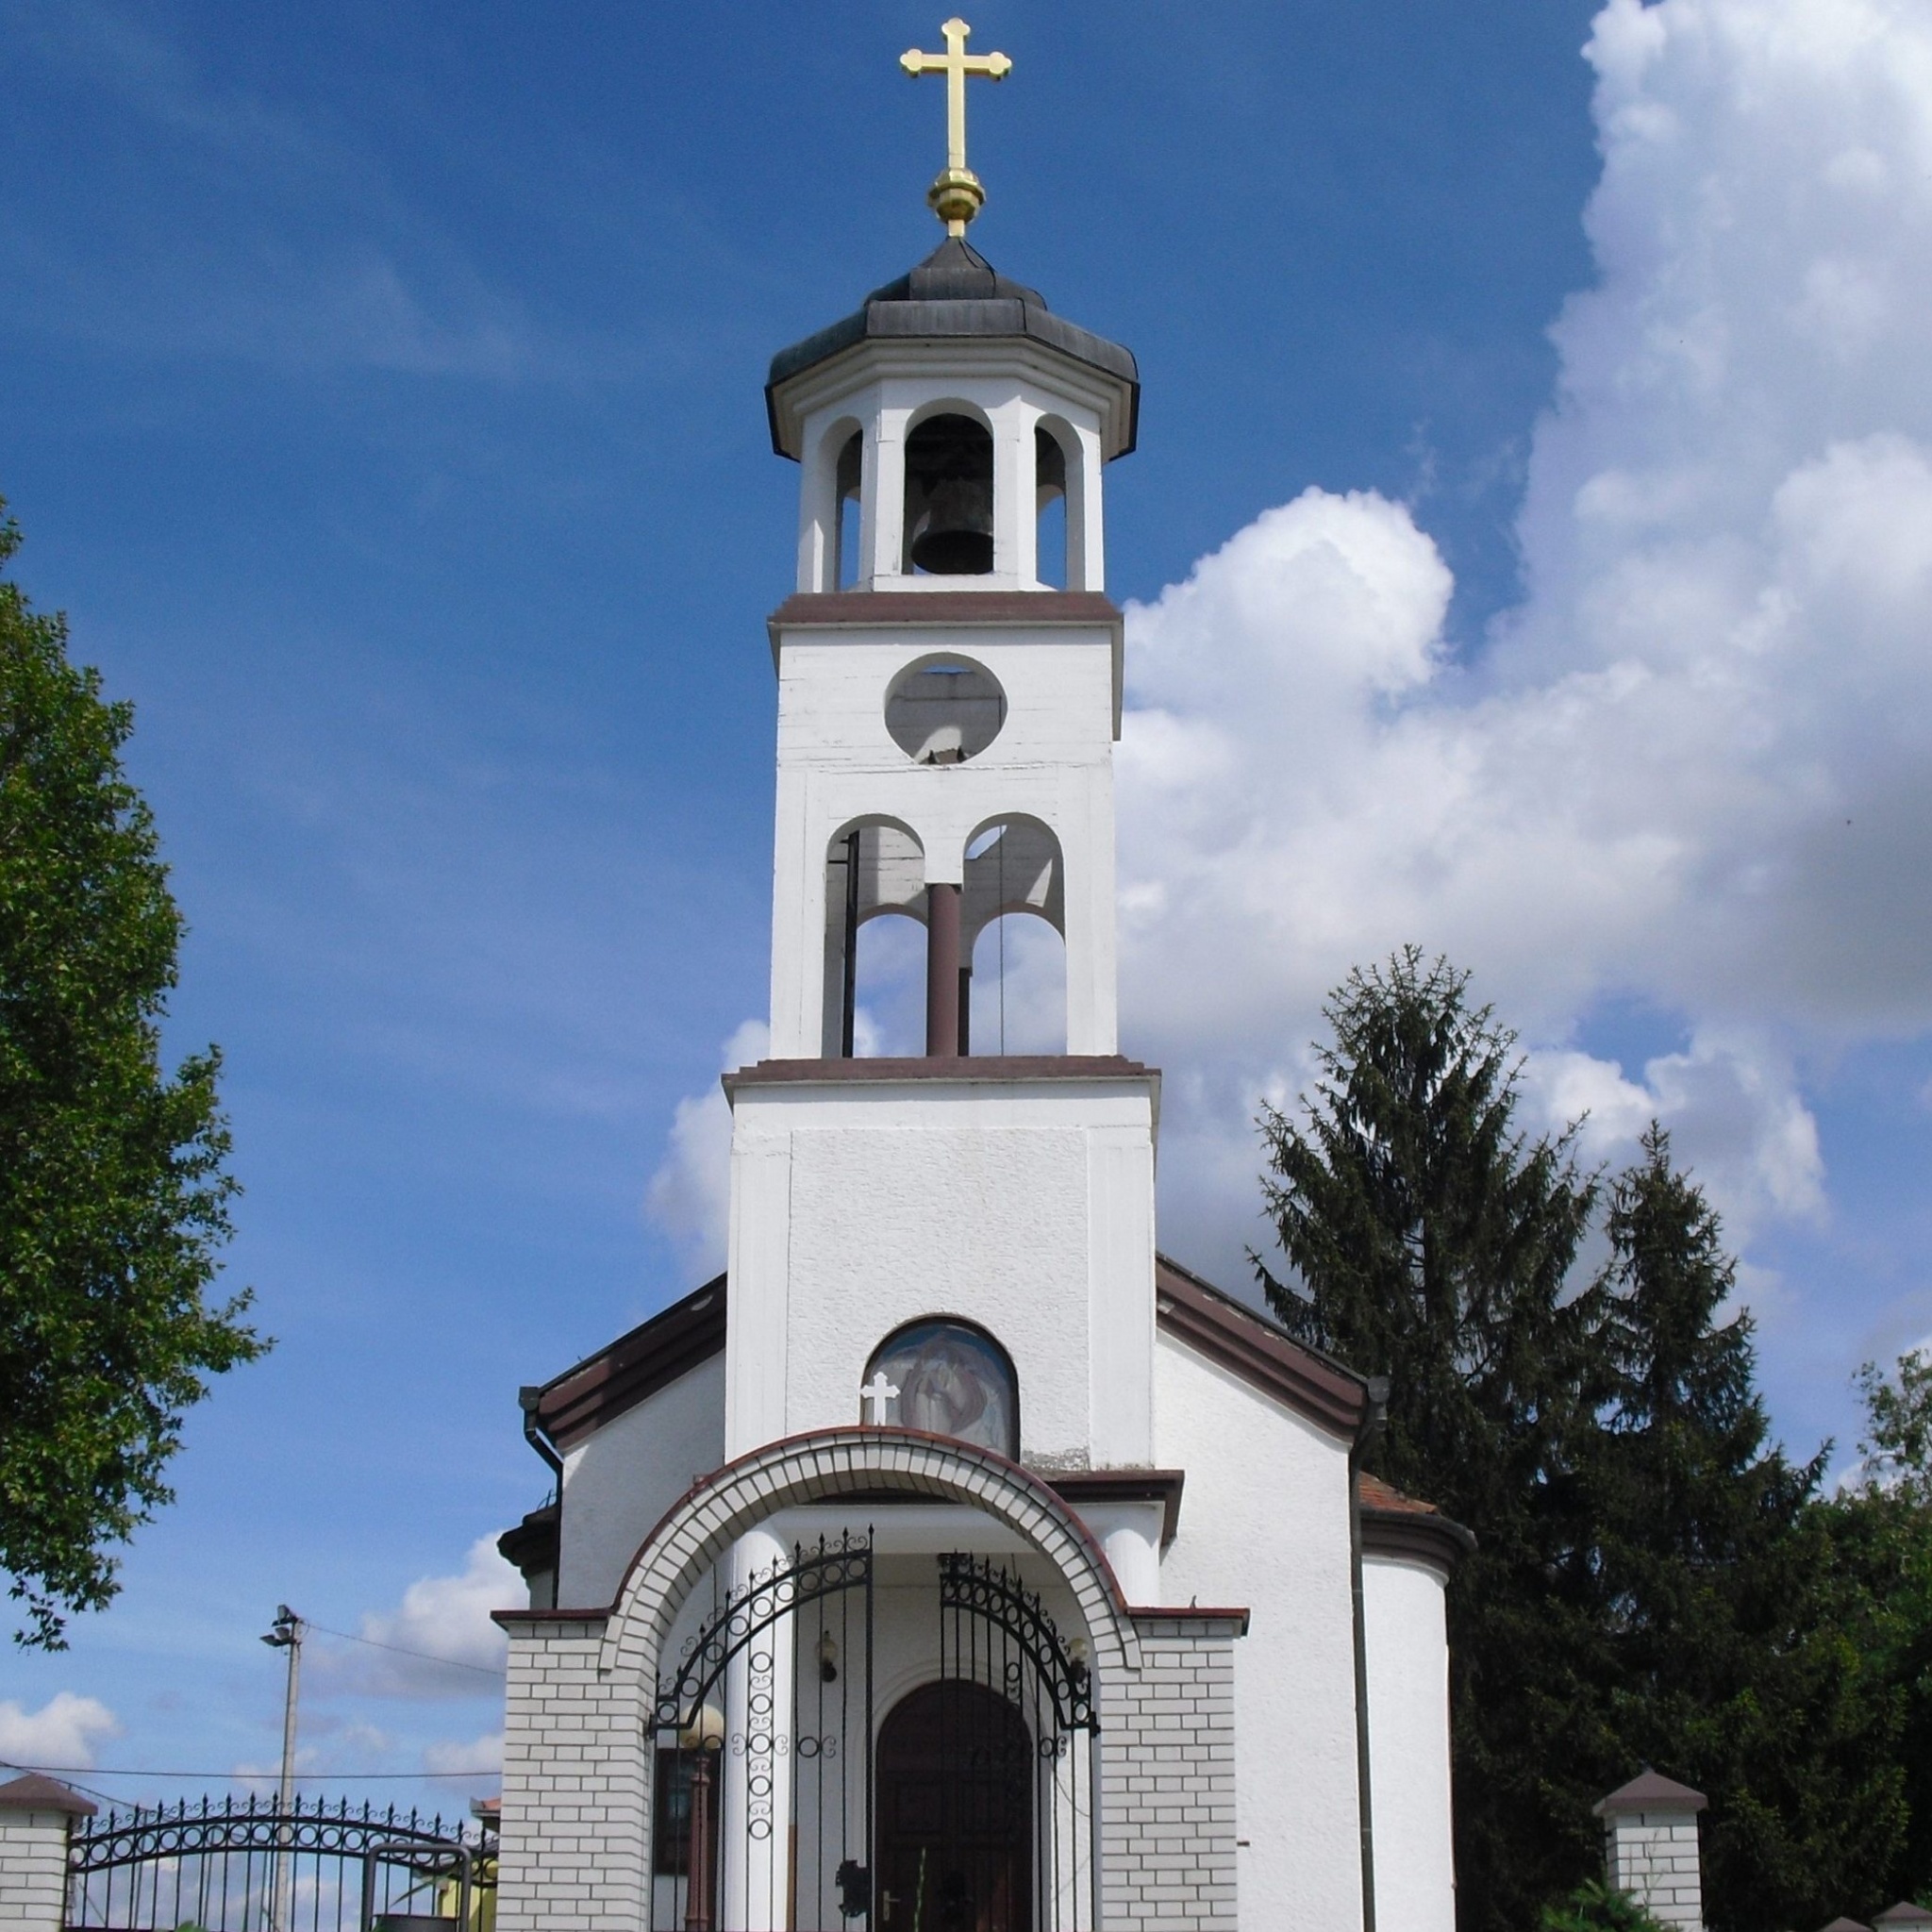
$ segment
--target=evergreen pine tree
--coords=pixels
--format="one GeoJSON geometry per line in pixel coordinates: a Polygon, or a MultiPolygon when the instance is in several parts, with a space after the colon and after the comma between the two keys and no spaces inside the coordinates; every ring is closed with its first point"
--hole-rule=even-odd
{"type": "Polygon", "coordinates": [[[1601,1869],[1600,1839],[1588,1807],[1608,1785],[1592,1785],[1591,1578],[1574,1468],[1574,1435],[1594,1424],[1593,1341],[1602,1294],[1566,1289],[1594,1204],[1595,1182],[1576,1168],[1573,1134],[1532,1140],[1516,1126],[1519,1066],[1513,1037],[1468,1001],[1468,975],[1410,947],[1378,969],[1354,972],[1324,1008],[1334,1038],[1318,1051],[1321,1076],[1301,1122],[1270,1108],[1261,1120],[1272,1173],[1263,1179],[1267,1204],[1296,1286],[1255,1262],[1274,1311],[1296,1335],[1391,1383],[1386,1427],[1371,1456],[1378,1473],[1474,1529],[1479,1546],[1453,1579],[1449,1598],[1459,1921],[1466,1932],[1515,1932],[1536,1922],[1541,1906],[1601,1869]]]}
{"type": "Polygon", "coordinates": [[[1577,1438],[1587,1471],[1604,1650],[1603,1780],[1614,1782],[1647,1762],[1706,1791],[1712,1802],[1704,1835],[1706,1917],[1717,1929],[1806,1921],[1873,1905],[1903,1818],[1886,1705],[1857,1656],[1870,1605],[1837,1571],[1813,1505],[1825,1457],[1794,1466],[1774,1443],[1756,1383],[1752,1320],[1744,1310],[1721,1321],[1737,1275],[1717,1218],[1698,1187],[1674,1166],[1668,1135],[1655,1122],[1642,1139],[1641,1159],[1613,1182],[1607,1223],[1611,1250],[1597,1339],[1610,1377],[1606,1428],[1577,1438]]]}

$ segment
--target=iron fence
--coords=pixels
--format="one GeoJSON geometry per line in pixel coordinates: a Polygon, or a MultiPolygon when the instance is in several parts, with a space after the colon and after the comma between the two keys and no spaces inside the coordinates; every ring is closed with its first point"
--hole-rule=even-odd
{"type": "Polygon", "coordinates": [[[229,1798],[109,1811],[90,1821],[70,1841],[66,1924],[70,1932],[493,1932],[497,1840],[490,1830],[408,1811],[300,1797],[285,1810],[273,1800],[229,1798]]]}

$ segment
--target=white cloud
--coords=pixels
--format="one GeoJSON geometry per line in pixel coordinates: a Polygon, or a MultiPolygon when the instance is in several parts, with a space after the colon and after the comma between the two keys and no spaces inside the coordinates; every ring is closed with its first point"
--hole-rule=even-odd
{"type": "Polygon", "coordinates": [[[423,1768],[428,1773],[445,1774],[476,1771],[495,1774],[501,1772],[505,1734],[499,1729],[483,1735],[467,1742],[457,1740],[434,1740],[424,1748],[423,1768]]]}
{"type": "MultiPolygon", "coordinates": [[[[667,1154],[648,1184],[645,1206],[650,1221],[681,1245],[695,1271],[708,1276],[724,1268],[729,1191],[730,1109],[721,1088],[714,1084],[700,1094],[680,1101],[675,1109],[667,1154]]],[[[760,1021],[742,1022],[723,1047],[721,1071],[730,1071],[763,1058],[769,1048],[769,1026],[760,1021]]]]}
{"type": "Polygon", "coordinates": [[[501,1629],[491,1621],[491,1610],[521,1607],[527,1595],[518,1572],[497,1553],[494,1536],[484,1536],[472,1544],[460,1574],[420,1578],[408,1586],[396,1609],[365,1613],[359,1626],[363,1644],[344,1645],[318,1638],[315,1658],[320,1682],[331,1689],[364,1695],[425,1698],[499,1695],[507,1645],[501,1629]]]}
{"type": "Polygon", "coordinates": [[[0,1757],[14,1763],[85,1770],[93,1766],[95,1740],[119,1736],[123,1727],[109,1708],[94,1698],[61,1690],[37,1710],[28,1711],[18,1701],[0,1701],[0,1757]]]}

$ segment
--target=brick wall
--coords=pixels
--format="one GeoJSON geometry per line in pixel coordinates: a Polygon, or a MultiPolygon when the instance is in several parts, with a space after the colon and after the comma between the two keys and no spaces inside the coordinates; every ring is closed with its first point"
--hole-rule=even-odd
{"type": "Polygon", "coordinates": [[[64,1915],[70,1818],[65,1811],[0,1809],[0,1932],[59,1932],[64,1915]]]}
{"type": "Polygon", "coordinates": [[[1697,1817],[1692,1812],[1681,1811],[1624,1813],[1610,1818],[1606,1828],[1607,1878],[1613,1888],[1634,1894],[1663,1924],[1689,1932],[1702,1932],[1701,1886],[1697,1817]]]}
{"type": "Polygon", "coordinates": [[[1136,1618],[1142,1669],[1137,1674],[1119,1673],[1102,1682],[1103,1924],[1131,1932],[1233,1932],[1237,1923],[1233,1644],[1242,1626],[1238,1618],[1136,1618]]]}
{"type": "Polygon", "coordinates": [[[652,1758],[643,1746],[636,1685],[614,1674],[600,1675],[598,1665],[606,1621],[602,1617],[525,1622],[510,1625],[497,1920],[500,1932],[612,1932],[647,1924],[646,1826],[652,1758]]]}

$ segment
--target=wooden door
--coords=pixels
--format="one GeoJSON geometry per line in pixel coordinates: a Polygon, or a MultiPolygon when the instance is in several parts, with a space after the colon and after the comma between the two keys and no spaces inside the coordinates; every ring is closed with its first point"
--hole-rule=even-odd
{"type": "Polygon", "coordinates": [[[895,1707],[881,1728],[876,1759],[878,1932],[1032,1932],[1033,1750],[1024,1721],[1009,1701],[975,1682],[943,1681],[917,1689],[895,1707]]]}

